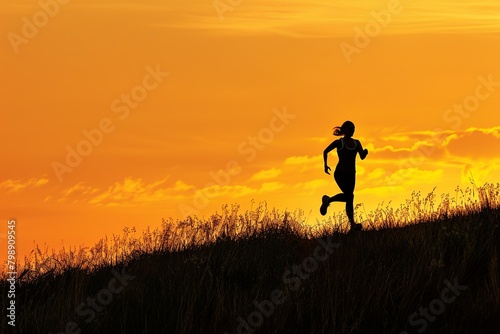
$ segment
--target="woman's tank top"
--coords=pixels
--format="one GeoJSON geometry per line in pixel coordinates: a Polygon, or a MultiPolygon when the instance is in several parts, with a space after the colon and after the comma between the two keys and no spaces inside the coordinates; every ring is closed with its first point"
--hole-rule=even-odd
{"type": "Polygon", "coordinates": [[[346,172],[355,172],[355,162],[357,151],[357,144],[358,146],[357,140],[353,139],[354,145],[353,147],[348,147],[344,141],[344,138],[340,138],[341,147],[336,150],[338,155],[339,161],[336,168],[346,172]]]}

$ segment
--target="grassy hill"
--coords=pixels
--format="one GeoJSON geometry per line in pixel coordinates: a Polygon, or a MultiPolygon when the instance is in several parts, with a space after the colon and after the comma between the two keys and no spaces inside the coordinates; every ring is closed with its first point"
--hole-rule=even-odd
{"type": "MultiPolygon", "coordinates": [[[[435,207],[433,195],[421,200],[417,193],[406,205],[395,210],[381,207],[364,217],[366,232],[346,233],[343,222],[327,224],[314,228],[304,225],[301,212],[291,213],[267,210],[263,206],[239,215],[237,206],[225,207],[222,214],[216,214],[204,221],[191,217],[182,222],[164,221],[162,230],[146,231],[139,237],[133,236],[134,230],[125,230],[124,236],[104,240],[89,251],[71,250],[49,255],[37,250],[20,275],[17,297],[18,306],[16,328],[19,333],[337,333],[500,333],[500,231],[499,184],[476,192],[477,200],[443,197],[435,207]]],[[[1,298],[5,306],[7,285],[2,279],[1,298]]],[[[2,316],[2,328],[6,328],[7,318],[2,316]]]]}

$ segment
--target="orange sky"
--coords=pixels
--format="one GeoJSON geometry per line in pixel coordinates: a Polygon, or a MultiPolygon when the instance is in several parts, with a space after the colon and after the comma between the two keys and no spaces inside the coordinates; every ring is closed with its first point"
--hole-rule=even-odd
{"type": "MultiPolygon", "coordinates": [[[[452,192],[457,185],[468,186],[471,172],[477,184],[500,181],[500,112],[500,4],[495,1],[380,1],[274,0],[218,1],[216,10],[213,1],[158,1],[0,0],[0,64],[2,127],[0,194],[1,243],[5,243],[7,219],[14,217],[18,222],[18,246],[24,255],[35,243],[57,247],[83,244],[90,245],[106,234],[120,234],[124,226],[159,227],[162,218],[184,218],[187,211],[207,218],[225,203],[239,203],[246,209],[254,202],[267,201],[269,207],[310,212],[309,223],[317,220],[321,195],[338,193],[338,188],[322,168],[321,152],[333,139],[331,129],[348,119],[356,123],[356,136],[370,152],[366,160],[358,162],[356,203],[363,203],[368,211],[383,201],[401,203],[414,190],[452,192]],[[66,162],[68,150],[82,151],[80,158],[73,156],[66,162]],[[229,169],[231,175],[219,171],[229,169]]],[[[336,154],[330,155],[330,167],[335,167],[336,154]]],[[[342,211],[340,203],[331,210],[342,211]]]]}

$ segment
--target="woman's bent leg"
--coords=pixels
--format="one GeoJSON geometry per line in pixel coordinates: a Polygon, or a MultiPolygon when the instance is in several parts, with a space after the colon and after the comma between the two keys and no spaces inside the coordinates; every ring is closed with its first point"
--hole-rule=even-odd
{"type": "Polygon", "coordinates": [[[342,190],[343,194],[338,194],[331,198],[332,202],[334,198],[338,198],[335,200],[346,202],[346,213],[348,217],[350,223],[353,224],[354,222],[354,207],[353,202],[354,198],[355,178],[355,173],[338,171],[336,170],[334,174],[334,177],[339,187],[342,190]]]}
{"type": "Polygon", "coordinates": [[[344,193],[340,193],[338,194],[337,194],[332,197],[330,197],[330,203],[333,202],[346,202],[346,197],[344,193]]]}

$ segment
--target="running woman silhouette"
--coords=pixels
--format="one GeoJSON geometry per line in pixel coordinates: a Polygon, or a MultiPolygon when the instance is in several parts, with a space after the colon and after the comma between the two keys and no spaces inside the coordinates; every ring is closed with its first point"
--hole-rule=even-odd
{"type": "Polygon", "coordinates": [[[352,138],[355,130],[354,124],[350,121],[345,121],[341,127],[335,127],[332,135],[343,137],[332,142],[323,152],[324,166],[324,172],[330,175],[331,168],[327,164],[328,155],[333,149],[337,149],[338,156],[339,160],[334,173],[334,178],[342,193],[337,194],[332,197],[325,195],[322,198],[322,203],[320,209],[321,215],[326,215],[329,204],[336,201],[346,203],[346,212],[352,230],[362,230],[362,225],[354,222],[354,200],[355,178],[356,173],[355,166],[356,156],[358,152],[363,161],[368,154],[368,150],[363,148],[359,140],[352,138]]]}

